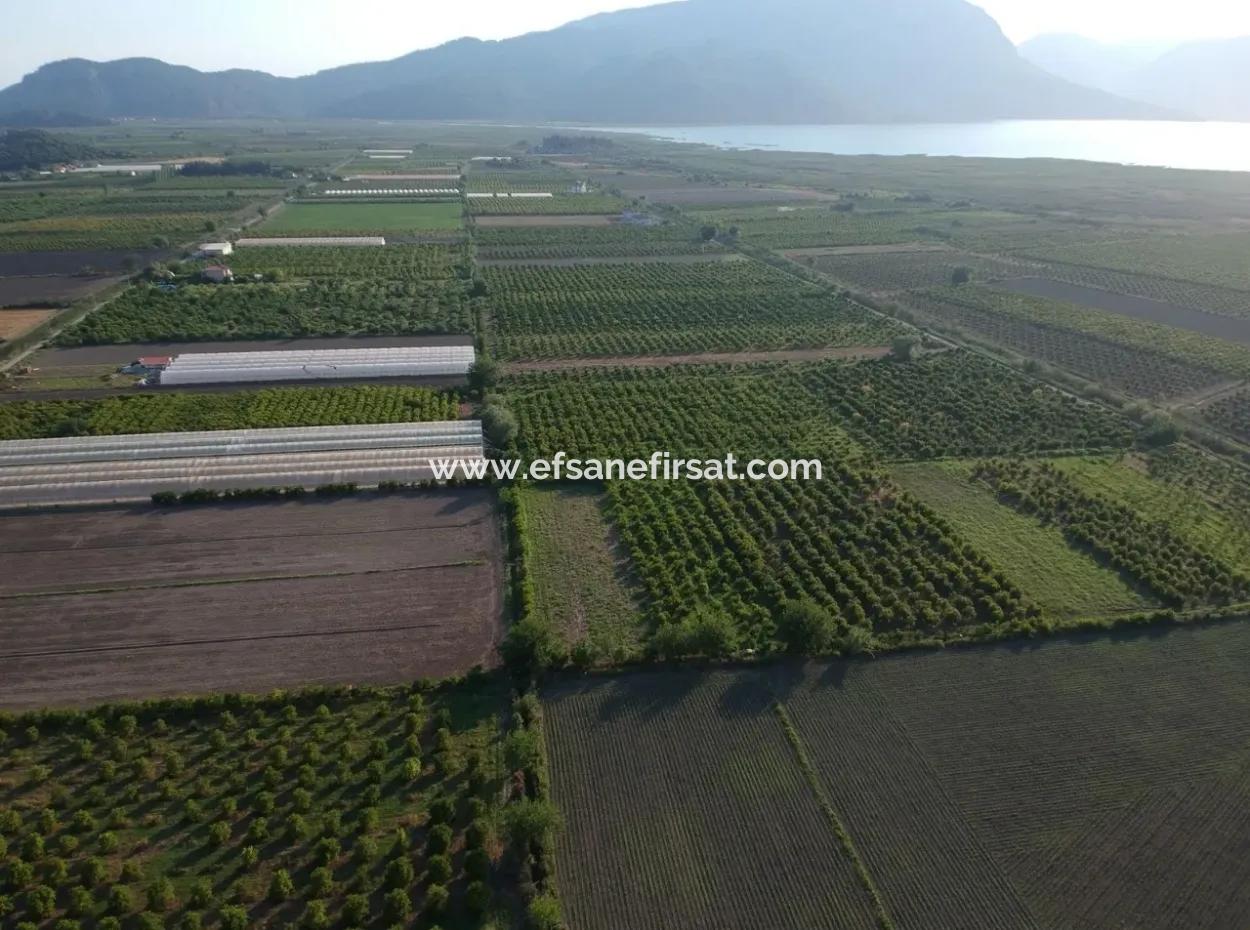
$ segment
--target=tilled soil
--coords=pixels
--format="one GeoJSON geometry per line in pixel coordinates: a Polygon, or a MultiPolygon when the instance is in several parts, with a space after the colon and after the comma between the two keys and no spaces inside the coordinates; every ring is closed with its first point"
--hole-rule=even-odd
{"type": "Polygon", "coordinates": [[[492,493],[481,488],[320,501],[171,508],[138,507],[15,514],[0,520],[0,707],[21,708],[224,691],[258,691],[311,684],[394,683],[466,672],[476,665],[493,665],[502,631],[500,536],[492,493]]]}

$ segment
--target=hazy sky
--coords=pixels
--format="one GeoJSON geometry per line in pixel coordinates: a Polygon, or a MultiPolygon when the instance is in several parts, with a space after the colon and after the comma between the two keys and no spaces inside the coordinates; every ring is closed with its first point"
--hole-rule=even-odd
{"type": "MultiPolygon", "coordinates": [[[[496,39],[553,26],[595,12],[647,4],[647,0],[471,0],[448,2],[413,0],[216,0],[162,6],[149,0],[37,0],[28,3],[6,0],[0,37],[0,86],[6,86],[47,61],[74,56],[101,60],[144,55],[208,70],[236,67],[255,68],[283,75],[297,75],[340,64],[389,58],[465,35],[496,39]]],[[[1105,40],[1176,39],[1250,34],[1250,0],[975,0],[998,20],[1010,38],[1018,42],[1043,32],[1077,32],[1105,40]]]]}

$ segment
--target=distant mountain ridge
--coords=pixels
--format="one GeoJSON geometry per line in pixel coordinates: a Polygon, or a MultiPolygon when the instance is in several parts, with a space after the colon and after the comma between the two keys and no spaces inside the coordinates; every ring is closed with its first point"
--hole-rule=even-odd
{"type": "Polygon", "coordinates": [[[1168,47],[1149,47],[1108,44],[1073,35],[1042,35],[1019,46],[1021,56],[1055,75],[1125,97],[1209,119],[1250,121],[1250,37],[1186,42],[1168,47]]]}
{"type": "Polygon", "coordinates": [[[343,117],[665,123],[739,123],[960,121],[1005,118],[1151,117],[1159,114],[1152,107],[1068,82],[1024,61],[988,14],[964,0],[689,0],[589,17],[552,30],[499,41],[463,39],[387,61],[347,65],[296,79],[243,70],[206,73],[144,57],[101,63],[76,58],[46,65],[0,93],[0,114],[21,110],[72,110],[93,117],[343,117]]]}

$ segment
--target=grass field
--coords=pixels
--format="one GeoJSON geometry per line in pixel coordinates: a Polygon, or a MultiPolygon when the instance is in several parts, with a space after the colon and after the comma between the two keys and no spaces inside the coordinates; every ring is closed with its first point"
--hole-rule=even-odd
{"type": "Polygon", "coordinates": [[[596,659],[620,661],[638,653],[640,646],[639,612],[631,586],[626,577],[628,559],[609,524],[604,493],[594,486],[558,486],[530,486],[521,491],[527,530],[526,568],[534,589],[534,610],[563,634],[570,645],[585,642],[596,659]]]}
{"type": "Polygon", "coordinates": [[[1067,542],[1059,529],[1000,505],[991,489],[972,480],[968,466],[960,461],[893,466],[890,472],[901,485],[949,522],[963,539],[972,545],[1050,615],[1066,618],[1142,610],[1158,605],[1115,571],[1102,566],[1067,542]]]}
{"type": "Polygon", "coordinates": [[[545,696],[554,796],[571,816],[557,854],[570,930],[627,930],[696,925],[759,930],[875,925],[903,930],[986,930],[1132,927],[1136,930],[1215,930],[1236,926],[1250,907],[1250,860],[1243,851],[1250,820],[1250,763],[1242,723],[1250,709],[1245,663],[1250,660],[1250,624],[1226,624],[1151,635],[1085,638],[1014,647],[949,650],[927,655],[726,672],[663,672],[557,685],[545,696]],[[886,919],[875,924],[867,887],[874,889],[886,919]]]}
{"type": "Polygon", "coordinates": [[[301,234],[357,235],[417,233],[460,229],[462,225],[462,206],[456,203],[382,203],[288,204],[251,232],[259,236],[301,234]]]}

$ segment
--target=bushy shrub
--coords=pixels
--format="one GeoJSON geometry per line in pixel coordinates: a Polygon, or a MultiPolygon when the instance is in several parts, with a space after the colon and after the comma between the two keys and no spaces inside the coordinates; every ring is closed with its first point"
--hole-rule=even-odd
{"type": "Polygon", "coordinates": [[[427,877],[430,882],[442,884],[447,882],[452,876],[452,865],[449,857],[445,854],[430,856],[427,862],[427,877]]]}

